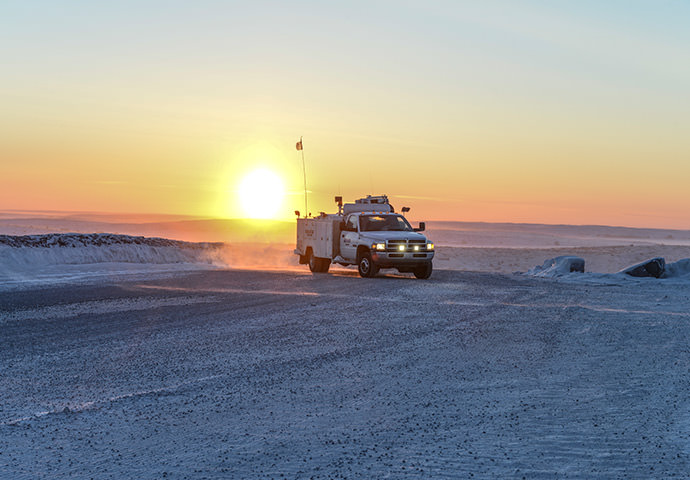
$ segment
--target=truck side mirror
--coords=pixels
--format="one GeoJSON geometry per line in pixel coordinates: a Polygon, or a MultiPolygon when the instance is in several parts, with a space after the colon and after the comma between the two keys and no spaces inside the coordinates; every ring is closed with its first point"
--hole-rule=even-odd
{"type": "Polygon", "coordinates": [[[419,231],[417,232],[425,231],[425,222],[419,222],[419,227],[414,229],[414,231],[419,231]]]}

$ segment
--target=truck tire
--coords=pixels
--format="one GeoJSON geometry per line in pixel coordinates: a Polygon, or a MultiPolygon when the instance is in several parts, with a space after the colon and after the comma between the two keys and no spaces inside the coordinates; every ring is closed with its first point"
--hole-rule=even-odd
{"type": "Polygon", "coordinates": [[[318,258],[319,264],[319,268],[318,272],[321,273],[327,273],[329,269],[331,262],[331,260],[327,258],[318,258]]]}
{"type": "Polygon", "coordinates": [[[370,252],[367,250],[362,252],[359,256],[358,261],[358,271],[360,276],[366,278],[370,278],[375,276],[379,272],[379,268],[372,260],[370,252]]]}
{"type": "Polygon", "coordinates": [[[307,255],[308,255],[308,264],[311,272],[316,273],[327,273],[331,263],[330,259],[326,258],[315,257],[310,250],[307,255]]]}
{"type": "Polygon", "coordinates": [[[431,264],[433,263],[429,262],[418,266],[414,268],[413,272],[416,278],[421,279],[428,279],[431,275],[433,269],[431,264]]]}
{"type": "Polygon", "coordinates": [[[309,268],[312,273],[318,273],[319,271],[320,262],[319,262],[318,258],[314,256],[311,250],[307,252],[308,262],[309,268]]]}

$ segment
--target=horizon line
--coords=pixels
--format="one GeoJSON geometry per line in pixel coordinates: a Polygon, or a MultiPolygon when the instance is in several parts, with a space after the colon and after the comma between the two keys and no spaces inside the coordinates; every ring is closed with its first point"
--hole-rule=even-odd
{"type": "MultiPolygon", "coordinates": [[[[295,219],[280,219],[237,217],[206,216],[189,214],[138,212],[140,213],[105,211],[75,210],[58,210],[42,209],[38,210],[26,209],[0,209],[0,216],[4,213],[11,214],[26,214],[30,216],[48,215],[65,216],[76,215],[148,217],[176,217],[181,221],[250,221],[284,223],[291,223],[295,219]]],[[[686,228],[662,227],[645,227],[622,225],[614,225],[582,223],[554,223],[532,222],[465,220],[435,220],[420,220],[429,223],[451,223],[493,225],[515,225],[557,227],[594,227],[615,228],[639,230],[659,230],[685,232],[690,231],[690,227],[686,228]]],[[[0,221],[13,220],[10,218],[0,218],[0,221]]],[[[163,223],[161,222],[144,222],[148,223],[163,223]]],[[[105,221],[103,223],[114,223],[105,221]]]]}

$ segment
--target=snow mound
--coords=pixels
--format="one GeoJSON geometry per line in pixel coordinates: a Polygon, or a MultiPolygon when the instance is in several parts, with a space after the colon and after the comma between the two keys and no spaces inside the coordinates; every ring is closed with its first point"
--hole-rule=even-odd
{"type": "Polygon", "coordinates": [[[664,258],[660,257],[656,257],[628,267],[617,273],[624,274],[635,277],[651,277],[658,278],[662,277],[665,271],[666,263],[664,258]]]}
{"type": "Polygon", "coordinates": [[[646,282],[656,282],[663,278],[672,283],[679,282],[684,285],[690,283],[690,257],[666,264],[664,258],[658,257],[630,266],[615,273],[584,273],[576,275],[570,275],[574,272],[584,272],[584,261],[581,257],[569,256],[563,256],[547,260],[543,265],[532,268],[525,274],[539,277],[554,278],[568,283],[606,285],[622,285],[631,282],[646,284],[646,282]]]}
{"type": "Polygon", "coordinates": [[[584,273],[585,261],[583,258],[575,256],[560,256],[545,261],[542,266],[536,266],[528,271],[527,274],[529,275],[541,277],[560,277],[575,272],[580,273],[584,273]]]}
{"type": "Polygon", "coordinates": [[[690,280],[690,258],[685,258],[672,263],[666,264],[665,271],[662,278],[671,278],[686,279],[690,280]]]}
{"type": "Polygon", "coordinates": [[[214,263],[213,253],[222,247],[222,243],[193,243],[160,238],[152,238],[104,233],[84,234],[68,233],[18,236],[0,235],[0,272],[23,270],[27,268],[51,265],[63,265],[113,263],[160,264],[193,263],[214,263]]]}

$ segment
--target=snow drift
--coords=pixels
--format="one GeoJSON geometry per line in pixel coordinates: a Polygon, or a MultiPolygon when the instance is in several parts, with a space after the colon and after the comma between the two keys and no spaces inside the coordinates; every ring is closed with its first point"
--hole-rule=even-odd
{"type": "Polygon", "coordinates": [[[221,256],[222,244],[185,242],[160,238],[151,238],[103,233],[99,234],[81,234],[70,233],[17,236],[0,235],[0,291],[30,285],[47,285],[76,282],[97,278],[117,278],[123,275],[142,275],[146,278],[156,275],[168,275],[173,272],[214,268],[224,266],[221,256]]]}
{"type": "Polygon", "coordinates": [[[214,253],[222,247],[222,243],[194,243],[158,238],[152,238],[102,233],[98,234],[51,234],[18,236],[0,235],[0,270],[10,270],[49,265],[75,264],[122,263],[155,264],[198,263],[212,264],[215,260],[214,253]]]}
{"type": "Polygon", "coordinates": [[[666,264],[665,268],[665,272],[661,278],[670,278],[685,279],[690,280],[690,258],[685,258],[687,259],[682,259],[675,262],[666,264]]]}
{"type": "Polygon", "coordinates": [[[572,273],[584,273],[585,267],[585,259],[575,256],[560,256],[545,261],[542,266],[536,266],[528,271],[527,274],[530,275],[542,277],[558,277],[572,273]]]}
{"type": "Polygon", "coordinates": [[[684,283],[690,281],[690,257],[666,264],[664,257],[657,257],[625,268],[615,273],[584,273],[585,260],[575,256],[561,256],[547,260],[541,265],[528,270],[525,274],[533,276],[549,278],[564,278],[567,282],[586,283],[616,283],[637,277],[643,280],[652,279],[665,279],[678,280],[684,283]],[[582,273],[577,275],[569,275],[575,272],[582,273]]]}
{"type": "Polygon", "coordinates": [[[656,257],[628,267],[617,273],[620,273],[635,277],[651,277],[658,278],[662,277],[665,271],[666,263],[664,258],[660,257],[656,257]]]}
{"type": "Polygon", "coordinates": [[[290,245],[252,244],[237,244],[233,245],[217,242],[190,242],[163,238],[104,233],[53,233],[20,236],[0,235],[0,291],[30,285],[48,285],[104,277],[115,278],[124,275],[142,275],[147,278],[153,275],[168,275],[177,272],[224,268],[290,268],[298,266],[290,245]]]}

